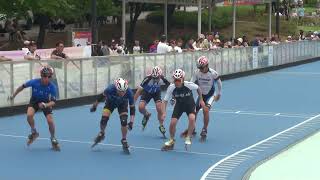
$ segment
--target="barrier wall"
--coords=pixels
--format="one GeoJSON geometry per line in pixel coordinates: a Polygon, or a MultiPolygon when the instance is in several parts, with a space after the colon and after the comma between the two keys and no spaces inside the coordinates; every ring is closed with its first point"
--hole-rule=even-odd
{"type": "Polygon", "coordinates": [[[131,88],[137,87],[146,75],[149,74],[153,66],[157,65],[161,67],[166,77],[170,79],[173,71],[177,68],[181,68],[185,70],[186,74],[186,79],[189,80],[196,69],[195,59],[203,55],[209,57],[210,67],[216,69],[219,74],[224,75],[284,64],[320,57],[320,41],[301,41],[299,42],[289,43],[272,46],[267,46],[227,49],[221,49],[208,51],[194,52],[189,52],[178,54],[147,54],[137,55],[115,56],[93,57],[86,59],[58,60],[27,61],[15,62],[4,62],[0,63],[0,107],[5,107],[29,103],[31,93],[30,89],[25,89],[16,97],[14,102],[8,102],[7,97],[14,92],[15,89],[26,81],[30,79],[39,77],[39,71],[42,65],[51,65],[55,71],[55,75],[52,81],[58,85],[59,99],[67,99],[93,95],[102,92],[104,88],[116,78],[122,77],[127,79],[131,88]]]}

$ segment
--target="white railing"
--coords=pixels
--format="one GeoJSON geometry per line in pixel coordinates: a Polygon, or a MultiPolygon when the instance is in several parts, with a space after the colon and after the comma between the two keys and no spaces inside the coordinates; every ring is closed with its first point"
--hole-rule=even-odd
{"type": "Polygon", "coordinates": [[[210,62],[210,67],[215,69],[222,75],[224,75],[272,66],[277,66],[283,64],[320,57],[320,41],[301,41],[299,42],[289,43],[271,46],[252,47],[232,49],[223,49],[201,52],[187,52],[179,54],[151,54],[118,56],[92,57],[88,59],[56,60],[31,61],[15,62],[4,62],[0,63],[0,107],[5,107],[24,104],[28,103],[31,93],[30,89],[26,89],[17,96],[14,102],[8,102],[7,97],[14,92],[14,90],[28,80],[34,78],[39,77],[39,70],[42,65],[50,64],[54,69],[56,74],[52,81],[58,85],[59,99],[67,99],[93,95],[103,91],[107,84],[111,83],[115,79],[119,77],[125,78],[130,82],[130,87],[135,88],[151,70],[153,66],[157,65],[164,69],[164,73],[169,79],[172,72],[177,68],[181,68],[185,70],[186,74],[186,79],[190,79],[195,69],[195,60],[200,56],[204,55],[208,57],[210,62]]]}

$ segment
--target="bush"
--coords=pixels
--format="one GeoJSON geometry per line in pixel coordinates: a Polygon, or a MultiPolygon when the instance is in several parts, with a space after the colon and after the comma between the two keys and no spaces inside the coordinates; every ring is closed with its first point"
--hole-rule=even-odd
{"type": "MultiPolygon", "coordinates": [[[[175,12],[172,19],[171,20],[172,25],[176,27],[182,27],[185,25],[184,24],[189,27],[196,27],[197,25],[198,16],[197,12],[188,12],[178,11],[176,12],[175,12]]],[[[216,13],[213,13],[212,19],[212,23],[213,27],[218,28],[223,28],[228,26],[231,25],[232,21],[232,17],[228,13],[227,11],[216,11],[216,13]]],[[[163,12],[159,11],[151,13],[147,16],[146,21],[150,23],[159,24],[163,24],[163,21],[164,17],[163,12]]],[[[208,25],[208,13],[209,12],[205,11],[202,14],[202,23],[201,21],[202,26],[207,27],[208,25]]]]}

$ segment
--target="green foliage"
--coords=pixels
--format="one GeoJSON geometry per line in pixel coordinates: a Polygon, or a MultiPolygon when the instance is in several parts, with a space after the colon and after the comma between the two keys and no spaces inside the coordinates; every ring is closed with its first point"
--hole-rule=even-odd
{"type": "MultiPolygon", "coordinates": [[[[214,28],[218,28],[219,29],[224,28],[232,24],[232,10],[233,10],[231,6],[226,6],[228,7],[218,7],[213,10],[212,17],[212,22],[211,22],[214,28]]],[[[197,16],[198,16],[197,12],[192,12],[176,11],[173,16],[171,20],[173,25],[177,27],[182,27],[185,25],[184,24],[189,27],[193,27],[197,26],[197,16]]],[[[243,18],[252,17],[254,14],[254,10],[253,6],[238,6],[237,9],[237,18],[243,18]]],[[[159,24],[163,24],[163,11],[157,11],[148,15],[146,21],[150,23],[159,24]]],[[[202,13],[202,26],[207,27],[208,25],[209,17],[208,12],[209,11],[205,10],[202,13]]],[[[264,13],[265,7],[266,6],[261,5],[256,7],[256,14],[257,16],[264,13]]]]}
{"type": "MultiPolygon", "coordinates": [[[[197,26],[197,12],[186,12],[178,11],[180,12],[175,12],[171,21],[173,26],[179,27],[183,27],[185,23],[186,26],[193,27],[197,26]]],[[[219,15],[213,14],[212,20],[212,24],[217,28],[222,28],[227,26],[231,24],[233,22],[232,21],[231,17],[224,13],[223,13],[219,15]]],[[[163,17],[163,12],[159,11],[161,12],[155,12],[148,15],[146,20],[150,23],[161,24],[163,24],[163,20],[164,16],[163,17]]],[[[205,13],[202,13],[202,25],[207,27],[208,23],[208,16],[207,12],[203,12],[205,13]]]]}
{"type": "MultiPolygon", "coordinates": [[[[12,0],[6,1],[2,0],[0,3],[0,13],[6,14],[9,17],[20,17],[25,15],[28,10],[32,10],[33,14],[41,14],[46,15],[50,17],[55,17],[53,16],[61,17],[67,20],[70,19],[78,20],[82,21],[85,15],[91,12],[91,0],[12,0]]],[[[113,0],[97,0],[97,9],[98,15],[104,15],[106,16],[110,15],[114,15],[120,12],[120,8],[114,6],[113,0]]]]}

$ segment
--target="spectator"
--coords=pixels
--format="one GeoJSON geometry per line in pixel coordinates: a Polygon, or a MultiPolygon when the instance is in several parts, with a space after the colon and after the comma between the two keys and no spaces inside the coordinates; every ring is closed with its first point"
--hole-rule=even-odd
{"type": "Polygon", "coordinates": [[[271,45],[275,45],[279,44],[277,41],[275,36],[273,36],[272,38],[271,36],[270,43],[271,45]]]}
{"type": "Polygon", "coordinates": [[[287,43],[292,42],[292,36],[288,36],[285,42],[287,43]]]}
{"type": "Polygon", "coordinates": [[[215,39],[211,48],[212,49],[216,49],[220,48],[220,43],[222,42],[218,39],[216,39],[216,41],[215,39]]]}
{"type": "Polygon", "coordinates": [[[138,54],[142,53],[142,47],[141,49],[140,44],[138,40],[135,40],[135,45],[133,47],[133,54],[138,54]]]}
{"type": "Polygon", "coordinates": [[[60,30],[60,31],[64,30],[65,26],[66,26],[64,20],[60,18],[54,17],[50,22],[51,26],[51,30],[52,29],[55,31],[60,30]]]}
{"type": "Polygon", "coordinates": [[[264,46],[268,45],[268,41],[266,37],[262,40],[264,41],[260,44],[263,46],[264,46]]]}
{"type": "Polygon", "coordinates": [[[194,51],[193,45],[194,41],[194,39],[190,39],[188,42],[187,44],[186,42],[185,49],[188,51],[194,51]]]}
{"type": "Polygon", "coordinates": [[[227,41],[224,45],[224,48],[232,48],[232,42],[231,41],[227,41]]]}
{"type": "Polygon", "coordinates": [[[205,36],[202,34],[200,34],[197,41],[192,44],[192,45],[195,51],[196,49],[196,51],[204,49],[205,46],[203,42],[204,42],[205,36]]]}
{"type": "Polygon", "coordinates": [[[252,46],[260,46],[261,44],[261,43],[259,35],[256,35],[255,39],[252,41],[252,46]]]}
{"type": "Polygon", "coordinates": [[[111,55],[110,54],[110,50],[106,43],[103,41],[101,41],[101,51],[103,56],[111,55]]]}
{"type": "Polygon", "coordinates": [[[162,35],[160,39],[160,41],[157,46],[157,53],[166,53],[170,51],[170,47],[166,44],[166,36],[164,35],[162,35]]]}
{"type": "Polygon", "coordinates": [[[248,39],[245,35],[242,37],[243,41],[242,45],[245,47],[248,47],[249,46],[248,39]]]}
{"type": "Polygon", "coordinates": [[[63,54],[64,47],[64,43],[61,41],[56,43],[56,48],[51,54],[51,59],[69,59],[69,58],[64,52],[63,54]]]}
{"type": "Polygon", "coordinates": [[[176,45],[176,44],[175,40],[170,40],[169,44],[169,48],[168,52],[175,52],[174,48],[176,45]]]}
{"type": "Polygon", "coordinates": [[[12,61],[13,60],[4,56],[1,56],[0,54],[0,62],[8,61],[12,61]]]}
{"type": "Polygon", "coordinates": [[[297,13],[300,21],[304,16],[305,10],[302,5],[299,5],[298,10],[297,8],[297,13]]]}
{"type": "Polygon", "coordinates": [[[121,51],[125,51],[120,53],[123,54],[128,54],[128,50],[125,44],[125,42],[124,38],[121,37],[119,40],[119,44],[116,46],[121,46],[116,48],[121,49],[121,51]]]}
{"type": "Polygon", "coordinates": [[[181,47],[182,47],[183,42],[182,39],[178,39],[177,44],[174,48],[174,51],[178,53],[182,53],[183,52],[181,47]]]}
{"type": "Polygon", "coordinates": [[[27,60],[39,60],[41,59],[39,55],[35,53],[35,52],[37,48],[36,42],[35,41],[31,41],[28,46],[28,50],[30,50],[25,54],[24,59],[27,60]]]}
{"type": "Polygon", "coordinates": [[[305,31],[301,30],[299,32],[299,40],[305,40],[305,37],[304,32],[305,31]]]}
{"type": "Polygon", "coordinates": [[[29,53],[28,45],[29,47],[30,41],[26,40],[24,42],[24,47],[23,45],[22,51],[26,52],[25,53],[26,55],[28,51],[29,53]]]}
{"type": "Polygon", "coordinates": [[[243,39],[241,38],[239,38],[235,40],[234,43],[234,45],[235,43],[234,48],[244,47],[243,44],[243,39]]]}
{"type": "Polygon", "coordinates": [[[116,42],[114,39],[112,39],[110,47],[110,55],[114,55],[112,56],[116,55],[119,55],[117,51],[118,50],[116,42]]]}
{"type": "Polygon", "coordinates": [[[155,40],[153,43],[153,44],[150,45],[149,49],[149,53],[156,53],[157,51],[157,46],[159,42],[159,40],[155,40]]]}

